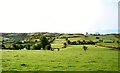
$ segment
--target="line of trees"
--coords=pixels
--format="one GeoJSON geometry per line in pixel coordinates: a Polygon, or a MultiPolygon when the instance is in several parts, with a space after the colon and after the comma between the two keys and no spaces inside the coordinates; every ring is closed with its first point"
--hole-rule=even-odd
{"type": "Polygon", "coordinates": [[[67,39],[66,40],[67,44],[72,45],[80,45],[89,44],[94,45],[98,42],[93,42],[92,40],[88,41],[82,40],[81,42],[80,40],[74,41],[73,42],[67,39]]]}
{"type": "Polygon", "coordinates": [[[28,50],[42,50],[40,49],[46,50],[50,50],[51,48],[51,44],[49,44],[55,40],[53,39],[49,42],[47,38],[44,36],[40,36],[39,40],[40,38],[40,42],[37,42],[34,44],[27,43],[29,44],[25,43],[26,44],[22,43],[14,43],[12,44],[12,48],[6,48],[6,47],[3,43],[2,45],[2,49],[6,49],[19,50],[26,48],[28,50]]]}

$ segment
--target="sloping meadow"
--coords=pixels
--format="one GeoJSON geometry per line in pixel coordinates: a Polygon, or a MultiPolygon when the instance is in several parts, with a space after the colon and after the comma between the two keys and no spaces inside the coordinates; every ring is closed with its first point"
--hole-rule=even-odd
{"type": "Polygon", "coordinates": [[[100,47],[99,46],[95,47],[94,45],[87,45],[88,49],[87,51],[84,51],[82,45],[69,45],[68,47],[63,49],[63,50],[58,51],[56,50],[52,51],[46,50],[2,50],[2,70],[5,71],[118,71],[118,51],[116,50],[111,50],[110,48],[100,47]]]}

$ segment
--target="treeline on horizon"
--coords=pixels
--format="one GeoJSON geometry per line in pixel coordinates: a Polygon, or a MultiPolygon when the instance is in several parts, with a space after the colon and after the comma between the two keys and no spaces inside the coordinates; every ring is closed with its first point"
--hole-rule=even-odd
{"type": "MultiPolygon", "coordinates": [[[[91,40],[88,41],[84,40],[71,41],[67,38],[73,38],[80,37],[76,35],[81,35],[85,37],[89,37],[87,35],[97,36],[101,36],[104,34],[95,33],[97,34],[88,34],[88,33],[87,31],[85,35],[80,33],[71,34],[67,34],[68,36],[66,38],[66,36],[64,37],[65,36],[60,37],[60,36],[65,34],[67,33],[56,33],[42,32],[38,32],[36,33],[2,33],[2,41],[1,39],[2,45],[1,43],[2,49],[5,49],[18,50],[26,48],[28,50],[42,50],[40,49],[47,50],[53,50],[51,46],[51,44],[54,40],[59,38],[64,39],[67,41],[62,44],[65,45],[61,48],[66,48],[68,44],[69,45],[94,45],[98,43],[103,42],[103,40],[102,39],[98,39],[100,38],[98,37],[95,38],[100,40],[96,42],[91,40]],[[4,44],[9,44],[7,45],[11,44],[11,46],[7,46],[4,44]],[[10,38],[6,40],[3,39],[6,38],[10,38]],[[68,35],[73,35],[74,36],[71,36],[68,35]]],[[[117,38],[120,38],[120,34],[105,34],[108,35],[113,35],[117,38]]],[[[111,43],[113,42],[109,42],[107,43],[111,43]]],[[[116,42],[119,43],[119,41],[116,42]]]]}

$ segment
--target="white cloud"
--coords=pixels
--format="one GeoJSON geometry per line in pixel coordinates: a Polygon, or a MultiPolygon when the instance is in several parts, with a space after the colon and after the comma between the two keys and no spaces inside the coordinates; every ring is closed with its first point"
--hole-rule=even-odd
{"type": "MultiPolygon", "coordinates": [[[[39,31],[60,32],[87,32],[85,31],[92,32],[97,32],[103,30],[112,29],[111,27],[113,27],[113,23],[115,25],[114,28],[116,28],[118,24],[116,24],[117,22],[117,20],[115,20],[117,16],[117,11],[115,5],[113,5],[109,7],[108,6],[107,8],[109,0],[108,0],[104,2],[104,0],[17,0],[19,1],[13,0],[2,0],[4,1],[0,1],[0,22],[2,29],[1,27],[0,31],[5,32],[34,32],[39,31]],[[104,29],[103,28],[104,25],[104,29]],[[113,9],[115,10],[112,10],[113,9]]],[[[110,0],[111,4],[112,3],[113,0],[110,0]]]]}

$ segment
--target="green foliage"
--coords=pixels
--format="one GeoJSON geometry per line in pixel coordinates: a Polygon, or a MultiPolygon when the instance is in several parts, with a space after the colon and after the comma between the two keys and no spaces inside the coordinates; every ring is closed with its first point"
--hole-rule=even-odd
{"type": "Polygon", "coordinates": [[[88,47],[87,46],[83,46],[83,49],[86,51],[88,47]]]}
{"type": "Polygon", "coordinates": [[[99,39],[99,37],[96,37],[96,39],[99,39]]]}
{"type": "Polygon", "coordinates": [[[56,38],[51,38],[49,41],[49,43],[52,43],[55,39],[56,38]]]}
{"type": "Polygon", "coordinates": [[[40,50],[42,46],[40,45],[42,44],[34,44],[33,47],[32,51],[33,50],[40,50]]]}
{"type": "Polygon", "coordinates": [[[45,36],[41,36],[40,39],[41,44],[43,49],[45,50],[45,46],[49,44],[48,40],[45,36]]]}
{"type": "Polygon", "coordinates": [[[117,43],[120,43],[120,41],[117,41],[117,43]]]}
{"type": "Polygon", "coordinates": [[[65,40],[68,41],[68,38],[66,36],[65,40]]]}
{"type": "Polygon", "coordinates": [[[18,50],[19,50],[19,48],[17,44],[13,44],[13,49],[18,50]]]}
{"type": "Polygon", "coordinates": [[[75,41],[72,42],[73,45],[77,45],[77,42],[75,41]]]}
{"type": "Polygon", "coordinates": [[[80,46],[81,42],[80,39],[79,41],[78,39],[77,42],[80,46]]]}
{"type": "Polygon", "coordinates": [[[30,44],[26,45],[26,49],[29,50],[30,50],[30,45],[28,45],[30,44]]]}
{"type": "Polygon", "coordinates": [[[64,48],[68,47],[67,46],[67,43],[65,41],[64,43],[64,48]]]}
{"type": "Polygon", "coordinates": [[[71,44],[71,41],[69,40],[67,40],[67,44],[71,44]]]}
{"type": "Polygon", "coordinates": [[[20,50],[24,48],[25,48],[25,46],[21,44],[13,44],[13,49],[16,50],[20,50]]]}
{"type": "Polygon", "coordinates": [[[1,48],[2,46],[2,49],[5,49],[6,48],[4,44],[2,44],[1,48]]]}
{"type": "Polygon", "coordinates": [[[83,45],[72,45],[61,51],[57,51],[39,50],[2,50],[2,71],[99,71],[97,70],[106,71],[118,71],[118,51],[116,50],[112,50],[109,48],[102,47],[98,46],[96,47],[93,45],[87,45],[89,49],[85,52],[83,49],[83,45]]]}
{"type": "MultiPolygon", "coordinates": [[[[32,33],[33,35],[33,37],[32,38],[30,34],[28,34],[26,41],[22,42],[23,43],[18,42],[18,44],[13,44],[13,42],[12,43],[14,48],[11,49],[15,49],[17,50],[1,50],[0,52],[2,52],[2,65],[3,71],[118,71],[118,50],[116,50],[116,49],[120,49],[120,47],[118,47],[119,40],[113,36],[111,35],[103,35],[105,36],[100,35],[98,36],[100,39],[96,39],[96,36],[93,36],[88,34],[87,37],[88,35],[87,39],[84,35],[79,35],[69,34],[71,35],[65,34],[61,35],[62,39],[61,40],[59,36],[56,36],[59,38],[53,37],[55,35],[51,35],[51,39],[49,36],[50,34],[47,33],[47,37],[36,34],[32,33]],[[60,48],[57,50],[62,50],[60,51],[55,51],[58,49],[54,49],[54,51],[49,51],[51,46],[55,48],[60,48]],[[42,48],[43,47],[48,50],[42,50],[40,51],[38,50],[42,48]],[[83,45],[86,45],[86,43],[89,50],[86,49],[88,48],[83,47],[83,45]],[[29,50],[18,50],[18,49],[22,49],[25,48],[29,50]],[[95,44],[98,46],[93,45],[96,43],[97,41],[99,45],[95,44]],[[36,39],[40,39],[40,41],[37,41],[35,42],[36,39]],[[63,47],[63,46],[67,49],[62,49],[61,46],[63,47]],[[105,42],[100,41],[101,39],[104,40],[105,42]],[[66,37],[70,39],[65,40],[66,37]],[[36,38],[40,36],[42,37],[38,38],[36,38]],[[28,44],[32,44],[33,45],[28,45],[28,44]],[[50,38],[49,40],[46,38],[50,38]],[[53,38],[57,38],[53,40],[53,38]],[[115,41],[113,44],[113,40],[115,41]],[[88,45],[90,44],[94,44],[92,45],[88,45]],[[84,50],[88,50],[85,52],[84,50]],[[51,44],[51,45],[49,44],[50,42],[51,44]],[[32,39],[29,38],[31,37],[32,39]],[[66,45],[69,44],[71,45],[66,45]],[[115,50],[112,49],[114,49],[115,47],[115,50]],[[82,40],[84,41],[81,41],[82,40]],[[64,43],[65,42],[67,43],[64,43]],[[78,45],[75,45],[76,44],[78,45]],[[100,45],[102,46],[99,46],[100,45]]],[[[7,46],[11,45],[7,42],[15,41],[19,40],[20,41],[25,40],[24,34],[21,36],[17,36],[20,34],[18,34],[15,36],[15,34],[11,35],[13,36],[13,39],[8,36],[8,39],[4,39],[3,43],[8,43],[4,45],[6,48],[10,48],[7,46]],[[14,39],[14,35],[15,37],[14,39]]],[[[44,34],[46,34],[45,32],[44,34]]]]}
{"type": "Polygon", "coordinates": [[[46,50],[50,50],[51,49],[51,45],[49,44],[50,45],[46,45],[45,48],[46,50]]]}
{"type": "Polygon", "coordinates": [[[101,39],[99,39],[99,42],[103,42],[103,40],[101,39]]]}

